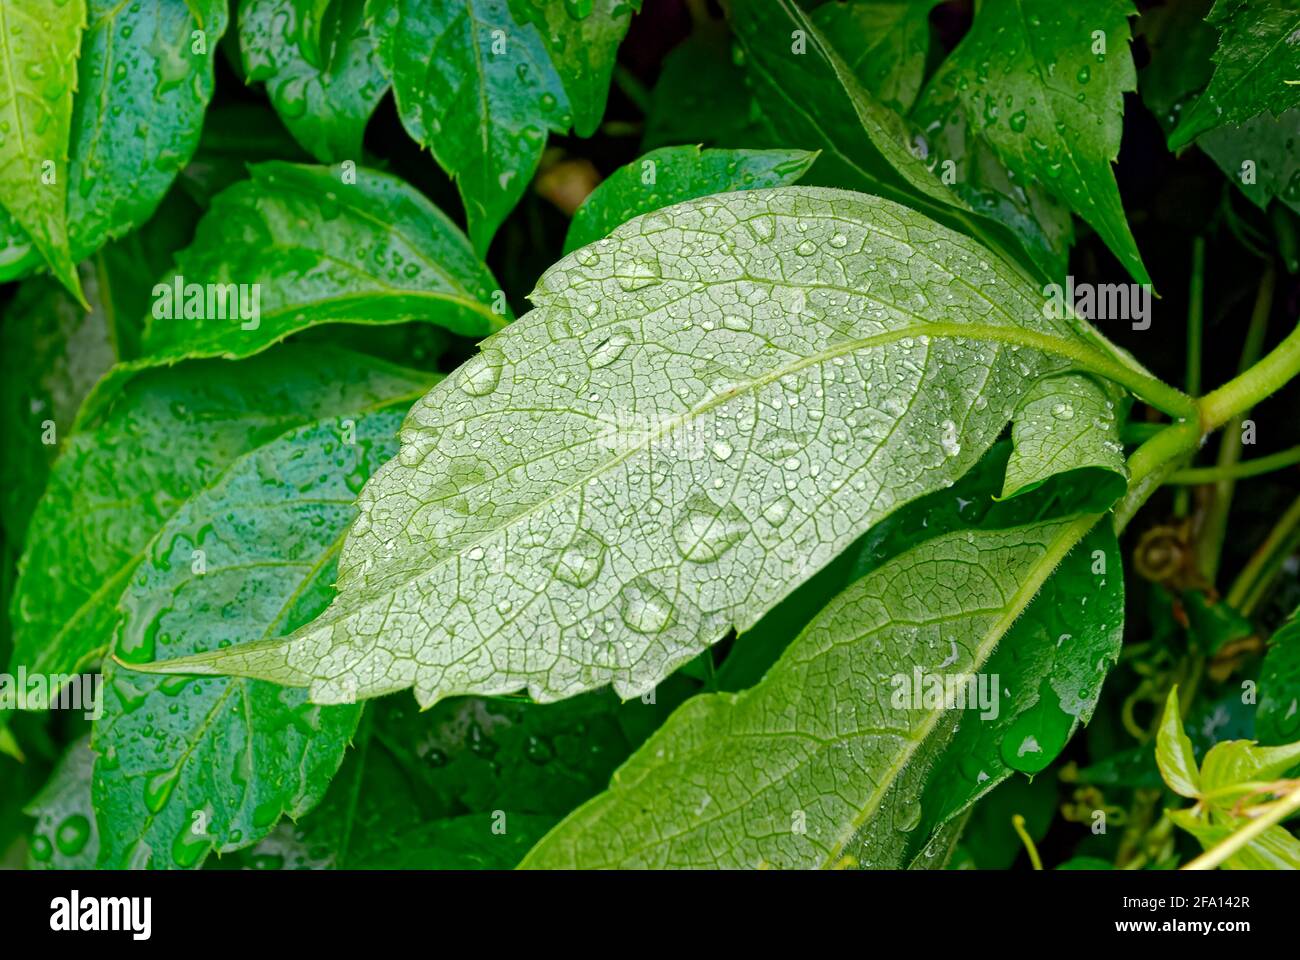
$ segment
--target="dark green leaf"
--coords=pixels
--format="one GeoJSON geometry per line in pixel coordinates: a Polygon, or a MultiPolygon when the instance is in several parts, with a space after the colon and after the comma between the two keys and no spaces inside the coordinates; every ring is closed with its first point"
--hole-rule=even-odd
{"type": "Polygon", "coordinates": [[[572,123],[569,102],[561,80],[551,62],[547,44],[534,25],[517,23],[511,16],[508,0],[466,0],[462,2],[429,4],[421,0],[375,0],[373,7],[401,121],[410,135],[432,152],[439,165],[456,181],[466,210],[469,235],[478,254],[484,256],[498,227],[523,195],[540,161],[548,129],[563,133],[572,123]]]}
{"type": "Polygon", "coordinates": [[[910,109],[921,89],[930,37],[929,12],[941,0],[849,0],[849,2],[829,2],[817,7],[811,14],[811,20],[834,45],[862,86],[884,105],[905,115],[910,109]]]}
{"type": "Polygon", "coordinates": [[[683,201],[717,193],[788,185],[798,181],[815,160],[816,154],[795,150],[701,150],[694,145],[657,149],[617,170],[596,188],[574,215],[565,242],[566,253],[605,237],[616,227],[636,216],[683,201]]]}
{"type": "Polygon", "coordinates": [[[362,141],[367,121],[389,86],[380,62],[378,43],[363,19],[365,0],[339,0],[328,9],[333,20],[329,48],[323,53],[314,46],[320,42],[320,24],[314,7],[320,0],[303,5],[302,0],[242,0],[239,13],[239,37],[247,83],[266,82],[269,98],[283,122],[301,145],[323,164],[347,160],[361,163],[362,141]]]}
{"type": "Polygon", "coordinates": [[[1207,88],[1182,117],[1169,139],[1170,149],[1181,149],[1208,131],[1225,124],[1240,124],[1266,112],[1275,118],[1300,105],[1300,49],[1300,6],[1293,0],[1217,0],[1206,19],[1219,33],[1219,42],[1213,57],[1215,68],[1207,88]]]}

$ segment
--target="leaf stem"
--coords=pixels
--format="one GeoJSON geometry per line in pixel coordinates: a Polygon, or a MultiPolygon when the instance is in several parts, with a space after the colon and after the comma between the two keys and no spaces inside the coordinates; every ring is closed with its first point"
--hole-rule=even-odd
{"type": "Polygon", "coordinates": [[[1128,465],[1130,477],[1128,492],[1115,508],[1115,529],[1117,534],[1123,531],[1139,508],[1177,469],[1181,462],[1195,450],[1201,437],[1198,423],[1192,420],[1182,420],[1169,426],[1143,443],[1129,456],[1128,465]]]}
{"type": "Polygon", "coordinates": [[[1183,866],[1182,870],[1210,870],[1216,868],[1272,826],[1276,825],[1293,813],[1300,810],[1300,787],[1296,787],[1282,798],[1271,804],[1266,812],[1231,834],[1218,844],[1183,866]]]}
{"type": "Polygon", "coordinates": [[[1300,463],[1300,445],[1276,453],[1244,462],[1237,462],[1211,467],[1189,468],[1177,471],[1166,480],[1166,484],[1195,485],[1215,483],[1225,480],[1235,480],[1264,474],[1300,463]]]}

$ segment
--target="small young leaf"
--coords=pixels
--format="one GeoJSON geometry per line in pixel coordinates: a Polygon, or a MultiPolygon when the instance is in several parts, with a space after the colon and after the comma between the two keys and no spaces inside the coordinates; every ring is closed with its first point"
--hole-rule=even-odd
{"type": "Polygon", "coordinates": [[[294,138],[322,164],[350,160],[359,164],[362,158],[362,140],[368,119],[389,87],[380,60],[377,41],[363,19],[365,0],[339,0],[330,11],[335,19],[327,58],[311,45],[320,41],[320,24],[300,20],[304,13],[315,19],[316,10],[301,11],[302,0],[242,0],[239,12],[239,39],[247,83],[265,82],[272,105],[294,138]]]}
{"type": "MultiPolygon", "coordinates": [[[[1300,841],[1280,825],[1273,825],[1223,862],[1224,869],[1267,870],[1300,870],[1300,841]]],[[[1221,817],[1219,822],[1212,823],[1196,816],[1189,810],[1169,810],[1165,813],[1176,824],[1186,830],[1198,839],[1204,849],[1208,850],[1222,842],[1247,823],[1244,819],[1231,820],[1221,817]]]]}
{"type": "Polygon", "coordinates": [[[862,825],[905,836],[918,826],[922,814],[916,792],[893,790],[921,755],[950,733],[953,711],[899,694],[915,672],[940,679],[969,677],[981,671],[993,649],[1054,567],[1094,522],[1091,518],[996,531],[948,535],[924,543],[859,580],[822,611],[755,688],[738,695],[702,695],[688,702],[618,771],[609,790],[568,817],[527,856],[524,867],[798,867],[850,865],[890,866],[862,849],[862,825]]]}
{"type": "Polygon", "coordinates": [[[1274,747],[1263,747],[1247,739],[1218,742],[1206,752],[1200,771],[1202,793],[1215,795],[1216,802],[1223,803],[1221,797],[1228,797],[1231,788],[1257,781],[1266,782],[1280,778],[1290,770],[1300,764],[1300,742],[1274,747]]]}
{"type": "Polygon", "coordinates": [[[24,812],[37,820],[28,842],[28,869],[92,869],[96,863],[100,841],[90,793],[91,775],[95,757],[90,747],[90,738],[87,734],[68,746],[43,789],[27,806],[24,812]]]}
{"type": "Polygon", "coordinates": [[[636,216],[680,202],[717,193],[788,185],[797,182],[812,164],[817,154],[797,150],[702,150],[695,146],[678,146],[654,150],[618,169],[599,185],[576,212],[569,228],[564,248],[567,253],[605,237],[616,227],[636,216]]]}
{"type": "Polygon", "coordinates": [[[74,96],[77,86],[77,61],[87,13],[85,0],[69,0],[51,10],[40,10],[24,0],[0,0],[0,122],[5,130],[0,142],[0,204],[30,238],[53,275],[80,300],[81,292],[69,243],[67,202],[68,160],[74,96]]]}
{"type": "Polygon", "coordinates": [[[1170,789],[1184,797],[1197,798],[1201,792],[1200,777],[1191,742],[1183,728],[1176,685],[1169,693],[1157,735],[1156,758],[1161,775],[1170,789]]]}
{"type": "Polygon", "coordinates": [[[456,181],[465,209],[474,250],[484,256],[496,231],[527,188],[541,158],[548,131],[564,132],[572,123],[568,99],[561,80],[553,67],[545,41],[533,24],[519,24],[511,16],[508,0],[475,0],[430,4],[420,0],[373,0],[373,12],[402,123],[412,138],[431,150],[439,165],[456,181]]]}
{"type": "Polygon", "coordinates": [[[1219,43],[1213,57],[1215,68],[1207,89],[1185,113],[1169,139],[1169,149],[1180,150],[1208,131],[1225,124],[1241,124],[1267,111],[1273,117],[1300,106],[1300,86],[1294,83],[1300,75],[1300,7],[1292,0],[1217,0],[1206,19],[1219,31],[1219,43]]]}
{"type": "Polygon", "coordinates": [[[566,0],[538,3],[533,0],[510,0],[510,11],[518,24],[533,23],[546,42],[552,63],[563,83],[573,114],[574,132],[581,137],[592,136],[603,116],[618,47],[627,31],[634,13],[639,12],[642,0],[566,0]]]}
{"type": "Polygon", "coordinates": [[[352,677],[364,698],[413,686],[423,705],[455,692],[500,693],[527,687],[535,700],[554,700],[610,683],[624,696],[637,695],[736,627],[742,632],[882,517],[964,474],[996,438],[1034,378],[1059,371],[1081,341],[1074,325],[1046,317],[1033,287],[975,243],[891,202],[840,191],[791,186],[698,199],[641,217],[561,261],[541,278],[531,313],[484,343],[482,352],[418,404],[404,428],[402,453],[368,484],[340,564],[340,596],[320,620],[286,640],[153,664],[149,670],[238,674],[314,688],[312,696],[329,703],[329,678],[352,677]]]}

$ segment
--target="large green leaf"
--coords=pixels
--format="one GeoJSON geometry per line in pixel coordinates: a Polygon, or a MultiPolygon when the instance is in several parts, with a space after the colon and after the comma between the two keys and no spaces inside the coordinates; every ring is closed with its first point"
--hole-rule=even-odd
{"type": "Polygon", "coordinates": [[[945,63],[942,81],[954,88],[969,123],[1021,179],[1043,185],[1081,215],[1097,232],[1133,277],[1141,282],[1150,282],[1126,220],[1111,165],[1118,155],[1122,130],[1123,92],[1136,89],[1136,76],[1129,48],[1128,16],[1133,12],[1130,0],[1102,0],[1086,5],[1065,4],[1052,0],[1021,0],[1017,3],[982,4],[971,29],[945,63]]]}
{"type": "Polygon", "coordinates": [[[735,4],[732,8],[732,26],[744,50],[751,85],[778,146],[822,150],[812,179],[819,184],[863,190],[908,205],[950,227],[977,238],[1008,260],[1029,270],[1032,260],[1019,256],[1021,241],[1002,223],[970,210],[962,199],[948,189],[924,159],[924,138],[864,89],[828,41],[791,0],[773,0],[769,2],[735,4]]]}
{"type": "Polygon", "coordinates": [[[540,843],[523,863],[530,867],[729,867],[890,866],[875,852],[907,837],[920,824],[919,782],[927,757],[951,733],[955,711],[921,698],[920,688],[901,696],[915,675],[958,679],[979,674],[998,642],[1061,559],[1094,522],[1092,516],[1004,530],[945,535],[920,545],[854,583],[821,612],[756,687],[743,693],[704,695],[687,702],[616,775],[610,790],[576,811],[540,843]]]}
{"type": "Polygon", "coordinates": [[[940,0],[850,0],[846,3],[834,2],[824,3],[811,12],[811,20],[841,53],[845,63],[863,86],[884,105],[906,115],[921,90],[930,38],[929,13],[940,0]]]}
{"type": "Polygon", "coordinates": [[[76,739],[65,751],[46,784],[27,806],[24,812],[37,820],[28,842],[28,867],[35,869],[89,869],[95,866],[99,848],[99,836],[90,797],[91,774],[95,758],[87,735],[76,739]]]}
{"type": "Polygon", "coordinates": [[[593,191],[575,213],[565,240],[566,253],[603,238],[615,228],[633,217],[683,201],[716,193],[787,185],[797,182],[815,160],[816,154],[795,150],[701,150],[696,146],[678,146],[654,150],[615,171],[593,191]]]}
{"type": "MultiPolygon", "coordinates": [[[[355,492],[376,467],[396,453],[396,437],[406,402],[371,413],[351,412],[294,429],[236,459],[214,484],[190,497],[154,536],[118,603],[122,615],[115,636],[115,655],[125,660],[149,658],[162,647],[198,652],[284,634],[315,617],[331,600],[338,549],[355,512],[355,492]]],[[[121,868],[151,860],[153,866],[196,867],[211,849],[224,852],[257,843],[284,813],[296,820],[321,799],[356,727],[360,706],[317,707],[308,703],[303,692],[240,679],[195,680],[144,676],[105,664],[106,705],[95,729],[96,766],[93,798],[100,822],[106,825],[100,865],[121,868]]]]}
{"type": "Polygon", "coordinates": [[[1181,149],[1208,131],[1225,124],[1240,124],[1266,111],[1275,118],[1300,105],[1300,46],[1300,5],[1291,0],[1217,0],[1206,19],[1219,31],[1219,43],[1213,57],[1216,66],[1207,88],[1182,117],[1169,139],[1170,149],[1181,149]]]}
{"type": "MultiPolygon", "coordinates": [[[[67,674],[96,661],[106,652],[119,616],[117,605],[156,534],[191,498],[216,481],[236,458],[284,432],[309,421],[357,411],[425,390],[430,378],[340,350],[285,346],[240,363],[196,362],[147,371],[132,379],[110,405],[69,437],[30,524],[13,603],[15,643],[12,670],[24,665],[30,673],[67,674]]],[[[363,476],[353,479],[359,490],[363,476]]]]}
{"type": "MultiPolygon", "coordinates": [[[[81,294],[69,245],[66,193],[69,176],[68,159],[74,95],[77,85],[77,62],[81,36],[86,23],[86,0],[72,0],[42,11],[25,0],[0,0],[0,150],[0,202],[19,228],[26,232],[55,277],[76,296],[81,294]]],[[[9,236],[7,260],[14,256],[12,230],[3,230],[9,236]]]]}
{"type": "Polygon", "coordinates": [[[403,430],[402,452],[367,485],[340,563],[339,598],[318,621],[285,640],[150,665],[150,670],[239,674],[313,688],[313,697],[328,703],[333,683],[347,676],[364,698],[412,686],[423,705],[453,693],[502,693],[526,687],[536,700],[552,700],[611,683],[623,696],[637,695],[734,628],[743,631],[879,520],[909,501],[954,482],[992,444],[1035,379],[1092,354],[1068,322],[1047,318],[1031,285],[973,242],[887,200],[820,188],[786,187],[699,199],[643,216],[557,263],[539,282],[532,313],[483,343],[482,351],[414,408],[403,430]]]}
{"type": "Polygon", "coordinates": [[[456,181],[466,210],[469,235],[478,254],[484,255],[498,227],[525,192],[542,155],[548,129],[564,133],[572,122],[567,94],[549,56],[547,44],[534,25],[517,23],[511,16],[508,0],[475,0],[430,4],[417,0],[374,0],[372,5],[402,124],[413,138],[430,149],[439,165],[456,181]]]}
{"type": "Polygon", "coordinates": [[[1163,779],[1174,792],[1182,796],[1192,798],[1199,796],[1201,789],[1199,773],[1191,742],[1184,730],[1176,686],[1169,691],[1160,725],[1157,732],[1156,758],[1163,779]]]}
{"type": "Polygon", "coordinates": [[[539,3],[535,0],[510,0],[510,9],[516,21],[535,25],[544,39],[553,65],[562,82],[572,109],[574,131],[578,136],[587,137],[594,133],[603,116],[618,47],[627,31],[633,14],[639,11],[642,0],[553,0],[539,3]]]}
{"type": "MultiPolygon", "coordinates": [[[[150,3],[124,3],[117,0],[89,0],[89,24],[81,41],[76,97],[72,112],[70,154],[66,179],[60,174],[61,189],[66,192],[69,241],[73,260],[78,261],[148,220],[198,145],[205,110],[213,90],[214,53],[228,23],[225,0],[156,0],[150,3]]],[[[0,272],[0,280],[19,276],[38,264],[38,254],[9,258],[0,272]]],[[[10,238],[10,251],[15,255],[21,248],[21,234],[10,238]]]]}
{"type": "Polygon", "coordinates": [[[332,18],[329,47],[323,54],[318,48],[321,27],[313,9],[301,10],[302,0],[242,0],[239,11],[239,38],[247,82],[266,82],[268,95],[280,118],[299,143],[322,163],[350,160],[360,163],[365,124],[388,88],[380,60],[377,41],[363,17],[366,0],[341,0],[328,8],[332,18]]]}
{"type": "Polygon", "coordinates": [[[1007,633],[983,670],[999,679],[1001,699],[997,717],[961,724],[924,787],[922,838],[1018,771],[1032,775],[1041,772],[1057,757],[1080,723],[1087,723],[1095,708],[1106,672],[1118,658],[1123,635],[1124,596],[1121,560],[1113,531],[1105,524],[1099,524],[1051,575],[1031,605],[1007,633]]]}

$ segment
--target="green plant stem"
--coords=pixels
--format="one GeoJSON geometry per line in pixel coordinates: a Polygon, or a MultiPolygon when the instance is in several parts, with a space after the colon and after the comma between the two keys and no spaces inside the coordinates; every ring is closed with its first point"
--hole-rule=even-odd
{"type": "Polygon", "coordinates": [[[1300,445],[1277,453],[1243,462],[1239,462],[1212,467],[1190,468],[1179,470],[1164,481],[1169,484],[1196,485],[1215,483],[1225,480],[1234,480],[1261,475],[1300,463],[1300,445]]]}
{"type": "Polygon", "coordinates": [[[1266,590],[1282,560],[1296,547],[1294,542],[1300,534],[1300,497],[1298,497],[1285,512],[1264,541],[1252,556],[1231,586],[1225,598],[1229,605],[1246,615],[1252,612],[1266,590]]]}
{"type": "Polygon", "coordinates": [[[1128,464],[1130,478],[1128,492],[1116,507],[1114,521],[1116,533],[1122,532],[1142,505],[1178,468],[1185,459],[1196,449],[1201,436],[1197,422],[1190,420],[1183,420],[1170,425],[1146,441],[1129,457],[1128,464]]]}
{"type": "MultiPolygon", "coordinates": [[[[1235,489],[1235,482],[1231,475],[1216,481],[1213,497],[1202,519],[1196,545],[1197,567],[1212,584],[1216,580],[1218,572],[1231,504],[1235,489]]],[[[1238,376],[1243,375],[1257,363],[1262,352],[1272,306],[1275,283],[1275,269],[1271,260],[1267,265],[1259,283],[1249,325],[1238,368],[1238,376]]],[[[1225,470],[1232,468],[1240,459],[1242,444],[1240,421],[1250,415],[1247,409],[1234,419],[1233,426],[1226,430],[1221,437],[1217,460],[1218,467],[1225,470]]]]}
{"type": "Polygon", "coordinates": [[[1300,372],[1300,324],[1278,346],[1250,369],[1219,388],[1207,394],[1198,401],[1202,425],[1206,433],[1215,429],[1277,391],[1300,372]]]}
{"type": "Polygon", "coordinates": [[[1300,810],[1300,787],[1296,787],[1282,798],[1270,805],[1268,811],[1231,834],[1218,844],[1186,864],[1182,870],[1210,870],[1216,868],[1272,826],[1276,825],[1293,813],[1300,810]]]}

